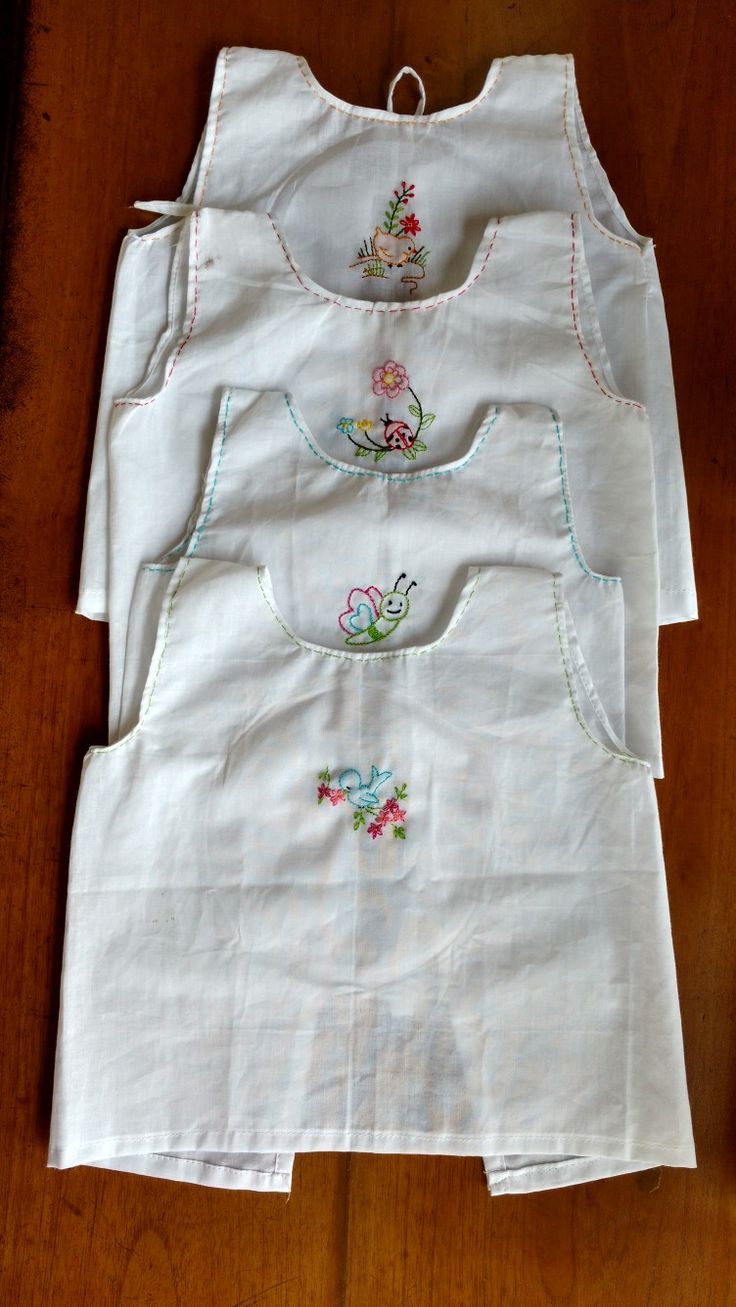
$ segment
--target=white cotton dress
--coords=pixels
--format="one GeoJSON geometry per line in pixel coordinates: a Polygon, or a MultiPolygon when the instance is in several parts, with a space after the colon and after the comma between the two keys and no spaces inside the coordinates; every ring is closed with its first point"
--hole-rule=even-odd
{"type": "MultiPolygon", "coordinates": [[[[355,474],[433,473],[464,459],[487,413],[496,404],[537,404],[555,410],[565,435],[567,474],[580,555],[593,573],[625,579],[625,714],[621,703],[619,641],[600,635],[610,661],[607,671],[589,647],[618,722],[625,716],[625,741],[661,775],[656,646],[658,582],[648,413],[615,390],[591,297],[577,216],[559,213],[519,215],[489,223],[462,284],[431,300],[392,304],[337,298],[304,276],[269,216],[209,209],[194,213],[181,234],[171,321],[140,387],[115,403],[109,450],[110,513],[117,545],[110,557],[110,738],[119,734],[123,670],[132,594],[141,563],[157,561],[182,537],[199,497],[218,417],[219,386],[285,390],[292,394],[296,424],[285,410],[278,440],[254,427],[253,495],[267,494],[267,479],[277,482],[287,434],[296,450],[300,425],[332,462],[350,464],[355,474]],[[403,446],[419,425],[422,448],[403,446]]],[[[492,469],[487,448],[471,472],[442,483],[449,512],[462,515],[464,488],[492,469]]],[[[548,478],[551,429],[545,418],[546,446],[538,460],[525,456],[529,485],[515,490],[533,505],[538,472],[548,478]]],[[[332,527],[311,504],[304,512],[304,556],[332,527]]],[[[322,506],[330,514],[340,477],[324,478],[322,506]]],[[[524,536],[535,530],[529,517],[520,523],[515,558],[524,561],[524,536]]],[[[298,485],[287,513],[297,521],[302,508],[298,485]]],[[[426,494],[426,527],[441,532],[426,494]]],[[[467,520],[480,509],[471,494],[467,520]]],[[[559,449],[554,475],[560,490],[559,449]]]]}
{"type": "MultiPolygon", "coordinates": [[[[321,88],[304,59],[276,51],[229,47],[219,55],[205,131],[182,198],[198,207],[270,211],[287,237],[297,263],[334,295],[384,302],[433,298],[461,284],[490,216],[542,210],[581,211],[579,229],[617,390],[645,404],[650,412],[656,486],[661,585],[660,622],[672,622],[697,616],[686,501],[666,323],[653,243],[633,230],[591,146],[580,108],[572,56],[532,55],[494,59],[479,95],[467,103],[437,112],[407,115],[350,105],[321,88]]],[[[89,494],[79,611],[96,619],[108,616],[108,556],[120,548],[119,523],[109,517],[107,460],[111,403],[138,384],[167,320],[167,304],[175,294],[171,272],[180,233],[177,225],[156,224],[150,230],[129,232],[123,244],[116,277],[89,494]]],[[[222,381],[260,387],[258,376],[224,377],[222,381]]],[[[543,402],[556,405],[553,384],[543,402]]],[[[536,274],[546,276],[543,259],[536,274]]]]}
{"type": "MultiPolygon", "coordinates": [[[[593,573],[579,547],[567,475],[564,433],[558,414],[538,405],[492,405],[475,431],[467,431],[465,451],[454,461],[422,469],[420,460],[436,426],[399,364],[389,362],[377,370],[373,384],[387,413],[378,423],[342,418],[343,459],[326,454],[288,393],[227,390],[223,395],[200,502],[187,536],[161,564],[142,567],[128,625],[120,730],[125,733],[135,721],[156,635],[159,611],[169,575],[180,553],[249,564],[267,557],[270,575],[298,625],[324,644],[340,637],[347,647],[401,647],[431,640],[450,615],[437,599],[450,593],[471,562],[533,565],[560,572],[587,666],[616,733],[624,732],[624,591],[628,598],[629,668],[656,668],[657,623],[651,600],[656,572],[649,566],[650,587],[641,587],[643,531],[627,536],[630,555],[620,554],[621,577],[593,573]],[[403,446],[405,471],[386,472],[386,438],[403,446]]],[[[653,524],[650,499],[628,504],[633,517],[653,524]]],[[[650,566],[657,553],[653,526],[648,542],[650,566]]]]}
{"type": "MultiPolygon", "coordinates": [[[[652,773],[612,733],[580,656],[559,576],[523,567],[470,567],[461,586],[426,599],[451,614],[434,639],[407,648],[323,646],[294,624],[265,569],[187,556],[169,578],[138,721],[123,739],[85,758],[73,836],[49,1163],[59,1168],[87,1164],[232,1188],[288,1189],[292,1152],[320,1150],[483,1156],[492,1193],[525,1192],[662,1165],[695,1166],[663,862],[652,773]]],[[[304,578],[318,609],[322,586],[304,578]]]]}

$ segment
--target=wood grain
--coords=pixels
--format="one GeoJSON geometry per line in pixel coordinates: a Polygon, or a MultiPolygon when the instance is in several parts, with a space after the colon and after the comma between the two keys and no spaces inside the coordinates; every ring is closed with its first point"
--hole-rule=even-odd
{"type": "Polygon", "coordinates": [[[597,3],[587,0],[489,5],[486,0],[424,0],[424,4],[219,0],[174,6],[159,0],[31,0],[27,12],[22,124],[5,233],[8,294],[2,378],[4,784],[2,798],[2,1171],[2,1302],[10,1307],[123,1307],[496,1307],[563,1304],[567,1307],[725,1307],[736,1302],[734,1096],[734,864],[734,646],[736,642],[733,409],[729,373],[734,337],[734,12],[724,0],[597,3]],[[64,1173],[45,1170],[69,837],[81,759],[89,743],[103,739],[105,716],[105,628],[74,616],[86,483],[115,259],[123,230],[141,220],[126,208],[136,196],[176,196],[200,133],[216,51],[228,43],[283,48],[305,54],[318,78],[340,97],[380,106],[390,76],[405,61],[421,69],[433,110],[475,95],[494,54],[573,50],[591,138],[633,223],[655,234],[670,323],[699,583],[701,622],[663,631],[662,676],[667,778],[659,787],[699,1170],[646,1173],[534,1196],[489,1199],[479,1160],[318,1155],[298,1157],[292,1197],[224,1193],[84,1168],[64,1173]]]}

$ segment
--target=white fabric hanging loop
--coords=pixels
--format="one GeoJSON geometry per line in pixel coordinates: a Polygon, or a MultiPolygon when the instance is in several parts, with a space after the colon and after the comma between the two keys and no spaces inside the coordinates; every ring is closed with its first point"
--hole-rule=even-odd
{"type": "Polygon", "coordinates": [[[420,116],[425,112],[426,102],[426,91],[422,80],[419,74],[410,66],[404,65],[391,81],[388,92],[387,101],[387,112],[393,112],[393,94],[398,84],[405,75],[412,77],[416,82],[419,89],[419,98],[417,106],[414,112],[414,116],[420,116]]]}
{"type": "Polygon", "coordinates": [[[182,217],[189,217],[195,210],[195,205],[179,201],[163,201],[135,201],[131,207],[138,210],[152,213],[163,216],[182,217]]]}

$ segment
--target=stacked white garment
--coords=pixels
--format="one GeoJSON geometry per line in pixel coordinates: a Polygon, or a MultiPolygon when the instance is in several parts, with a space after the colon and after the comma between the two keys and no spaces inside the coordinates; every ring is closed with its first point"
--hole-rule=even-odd
{"type": "MultiPolygon", "coordinates": [[[[184,227],[174,269],[171,320],[141,386],[115,405],[110,437],[110,513],[116,548],[110,559],[110,730],[113,740],[119,731],[122,672],[132,592],[141,563],[160,559],[183,535],[198,498],[217,420],[221,385],[290,391],[313,438],[331,460],[352,462],[357,473],[380,460],[380,471],[431,471],[463,458],[490,405],[509,402],[541,404],[559,413],[565,435],[568,474],[580,550],[590,570],[622,578],[626,621],[625,682],[625,739],[661,773],[656,660],[657,578],[649,423],[642,406],[615,391],[589,288],[577,217],[558,213],[520,215],[490,222],[463,282],[451,292],[411,303],[381,304],[332,296],[300,271],[272,220],[267,215],[209,210],[197,211],[184,227]],[[402,449],[401,422],[421,426],[421,448],[402,449]]],[[[617,642],[611,641],[613,710],[617,715],[617,642]]],[[[264,437],[263,475],[279,457],[264,437]]],[[[452,483],[462,498],[464,479],[452,483]]]]}
{"type": "MultiPolygon", "coordinates": [[[[656,481],[662,623],[697,615],[688,523],[666,324],[653,244],[633,231],[591,147],[580,109],[572,57],[552,55],[495,59],[480,93],[468,103],[433,114],[404,115],[347,104],[322,89],[303,59],[272,50],[226,49],[218,58],[205,134],[183,195],[196,206],[271,211],[287,236],[296,261],[333,294],[385,302],[433,297],[461,284],[490,214],[542,210],[581,211],[579,238],[584,247],[613,371],[620,392],[647,405],[651,419],[656,481]]],[[[123,244],[115,288],[88,505],[79,611],[98,619],[108,614],[108,562],[122,545],[117,523],[108,519],[107,446],[112,401],[136,386],[165,324],[178,229],[157,224],[149,232],[130,232],[123,244]]],[[[221,380],[260,386],[258,378],[237,374],[221,380]]],[[[542,401],[555,404],[552,392],[542,401]]]]}
{"type": "MultiPolygon", "coordinates": [[[[472,568],[453,592],[448,622],[432,642],[390,651],[315,644],[300,632],[265,570],[187,556],[170,577],[138,723],[123,740],[86,756],[74,831],[50,1163],[62,1167],[85,1163],[252,1188],[253,1154],[270,1155],[272,1171],[289,1151],[345,1150],[483,1155],[493,1192],[527,1191],[659,1165],[694,1166],[664,871],[651,773],[614,736],[583,667],[558,577],[523,567],[472,568]]],[[[450,596],[434,596],[438,614],[450,596]]]]}
{"type": "MultiPolygon", "coordinates": [[[[298,629],[315,642],[355,648],[378,644],[394,650],[431,641],[450,619],[453,592],[471,563],[539,565],[561,574],[586,663],[616,733],[623,730],[624,664],[624,611],[621,579],[593,573],[580,550],[567,480],[564,435],[559,416],[538,405],[493,405],[474,432],[467,431],[465,449],[456,460],[420,470],[417,443],[431,442],[433,426],[399,365],[387,360],[373,384],[383,386],[382,402],[391,412],[375,426],[343,419],[345,452],[363,451],[352,463],[327,455],[288,394],[227,391],[223,396],[199,508],[186,541],[176,553],[251,564],[267,558],[269,572],[298,629]],[[404,471],[385,472],[385,437],[405,443],[404,471]],[[386,388],[399,392],[392,402],[386,388]]],[[[125,733],[135,722],[155,640],[161,604],[173,563],[142,567],[129,622],[120,729],[125,733]]],[[[656,651],[656,620],[647,621],[652,591],[638,589],[641,557],[630,534],[631,556],[622,558],[630,592],[641,601],[628,604],[636,639],[629,642],[643,663],[656,651]]],[[[650,514],[649,558],[654,559],[655,543],[650,514]]]]}

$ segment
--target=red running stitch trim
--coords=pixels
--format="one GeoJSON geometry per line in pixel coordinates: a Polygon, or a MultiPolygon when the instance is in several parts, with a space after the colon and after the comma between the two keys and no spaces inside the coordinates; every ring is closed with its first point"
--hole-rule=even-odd
{"type": "MultiPolygon", "coordinates": [[[[351,304],[345,302],[340,296],[323,293],[306,284],[293,262],[289,251],[270,213],[268,217],[287,263],[302,288],[323,302],[333,304],[339,308],[368,313],[382,312],[392,314],[410,311],[431,310],[464,294],[474,285],[483,273],[489,261],[499,229],[498,225],[492,235],[482,263],[475,276],[460,289],[435,299],[434,301],[403,304],[393,307],[385,307],[379,300],[369,305],[351,304]]],[[[496,219],[500,226],[501,219],[496,219]]]]}
{"type": "Polygon", "coordinates": [[[223,79],[217,106],[215,124],[215,130],[209,159],[203,183],[199,207],[203,206],[219,132],[221,112],[227,81],[229,61],[233,47],[226,47],[223,65],[223,79]]]}
{"type": "Polygon", "coordinates": [[[579,327],[576,306],[575,283],[576,233],[575,213],[570,215],[571,223],[571,253],[570,276],[570,301],[573,324],[579,346],[596,386],[606,397],[619,404],[644,411],[644,406],[638,402],[614,395],[602,385],[595,371],[594,367],[588,354],[579,327]]]}
{"type": "Polygon", "coordinates": [[[168,384],[178,361],[192,334],[197,319],[199,303],[199,221],[200,217],[199,210],[193,212],[194,226],[195,274],[192,315],[187,333],[180,343],[160,390],[155,395],[143,400],[129,399],[119,399],[114,402],[114,407],[125,406],[145,406],[151,404],[168,384]]]}

